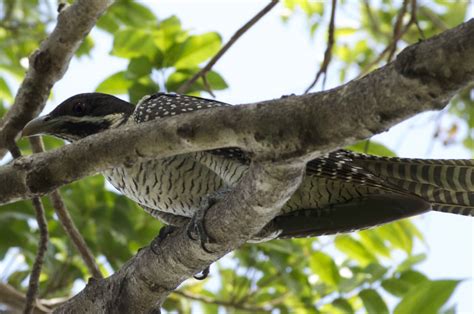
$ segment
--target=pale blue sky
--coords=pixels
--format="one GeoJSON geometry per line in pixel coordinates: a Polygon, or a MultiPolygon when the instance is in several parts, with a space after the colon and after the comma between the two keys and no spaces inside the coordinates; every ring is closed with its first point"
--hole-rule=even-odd
{"type": "MultiPolygon", "coordinates": [[[[215,67],[224,77],[230,86],[228,90],[216,93],[219,100],[235,104],[240,104],[280,97],[282,95],[302,92],[312,80],[323,55],[325,47],[324,40],[310,40],[304,17],[295,18],[285,25],[280,20],[281,7],[277,7],[239,40],[237,44],[221,59],[215,67]]],[[[432,279],[452,278],[467,279],[458,287],[453,301],[458,304],[458,313],[474,313],[473,301],[474,297],[472,280],[474,271],[473,267],[474,219],[437,213],[429,213],[415,220],[425,235],[429,248],[429,259],[418,267],[432,279]]],[[[192,29],[197,33],[208,31],[218,31],[226,40],[245,22],[268,2],[244,0],[234,1],[190,1],[168,0],[166,1],[147,1],[161,19],[174,14],[181,19],[185,27],[192,29]]],[[[54,98],[47,107],[47,112],[61,101],[74,94],[93,91],[102,79],[115,72],[125,68],[126,61],[108,56],[112,41],[95,29],[92,34],[96,40],[97,46],[91,58],[84,58],[79,61],[73,61],[63,80],[54,86],[54,98]]],[[[470,158],[472,154],[460,145],[452,145],[448,149],[437,143],[430,149],[437,113],[426,113],[408,121],[375,138],[405,157],[454,158],[470,158]]],[[[338,24],[357,26],[355,10],[340,13],[338,24]]],[[[331,68],[326,87],[337,86],[338,73],[331,74],[331,68]]],[[[449,125],[454,119],[445,113],[442,119],[442,125],[449,125]]]]}

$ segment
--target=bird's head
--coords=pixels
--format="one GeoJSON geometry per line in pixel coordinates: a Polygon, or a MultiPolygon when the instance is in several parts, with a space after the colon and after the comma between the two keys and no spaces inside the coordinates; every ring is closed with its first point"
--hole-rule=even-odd
{"type": "Polygon", "coordinates": [[[132,104],[110,95],[99,93],[85,93],[73,96],[63,102],[59,105],[50,113],[32,120],[23,129],[22,136],[30,136],[44,134],[50,135],[70,141],[75,141],[90,135],[98,133],[118,126],[126,122],[135,109],[132,104]]]}

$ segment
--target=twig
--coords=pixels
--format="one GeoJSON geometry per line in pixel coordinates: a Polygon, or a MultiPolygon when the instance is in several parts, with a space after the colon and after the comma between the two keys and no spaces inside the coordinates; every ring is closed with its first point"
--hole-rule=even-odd
{"type": "MultiPolygon", "coordinates": [[[[360,73],[357,78],[359,78],[366,74],[372,67],[380,62],[384,58],[386,54],[395,49],[398,42],[408,31],[413,24],[417,24],[416,9],[417,7],[416,0],[412,0],[412,10],[410,19],[400,32],[399,32],[393,36],[391,41],[379,55],[377,58],[362,69],[360,73]]],[[[421,29],[418,30],[421,31],[421,36],[424,37],[423,33],[422,33],[421,29]]]]}
{"type": "MultiPolygon", "coordinates": [[[[401,29],[403,24],[403,19],[406,13],[408,5],[408,0],[404,0],[401,8],[397,16],[397,18],[394,27],[393,34],[392,38],[400,38],[401,29]]],[[[396,50],[398,42],[398,40],[395,40],[391,46],[388,53],[387,62],[390,62],[396,50]]]]}
{"type": "Polygon", "coordinates": [[[411,3],[411,18],[416,26],[420,35],[423,40],[425,39],[425,36],[423,31],[420,26],[418,21],[418,17],[417,13],[418,9],[417,0],[412,0],[411,3]]]}
{"type": "Polygon", "coordinates": [[[260,11],[251,19],[239,29],[238,29],[230,39],[212,59],[198,72],[189,80],[179,87],[177,91],[178,93],[183,94],[187,92],[193,83],[194,83],[201,77],[205,78],[206,73],[210,71],[215,64],[226,52],[241,36],[255,24],[275,6],[279,1],[277,0],[273,0],[260,11]]]}
{"type": "Polygon", "coordinates": [[[315,86],[319,79],[322,74],[324,74],[323,88],[324,88],[326,75],[327,75],[327,70],[332,57],[332,50],[335,41],[334,37],[335,29],[335,17],[337,2],[337,0],[332,0],[331,14],[328,31],[328,41],[326,49],[324,54],[324,58],[320,68],[315,77],[313,81],[305,91],[304,93],[306,94],[315,86]]]}
{"type": "Polygon", "coordinates": [[[380,30],[378,22],[377,22],[372,13],[372,10],[370,6],[369,0],[364,0],[364,5],[367,15],[370,25],[374,33],[380,33],[380,30]]]}
{"type": "MultiPolygon", "coordinates": [[[[38,242],[38,249],[34,263],[31,271],[28,289],[26,295],[25,307],[24,312],[26,314],[32,313],[35,306],[39,285],[39,278],[40,276],[45,254],[47,249],[48,239],[48,230],[44,207],[40,198],[36,197],[32,199],[33,207],[34,207],[40,235],[38,242]]],[[[44,151],[42,142],[39,137],[30,137],[30,142],[33,152],[39,152],[44,151]]]]}
{"type": "MultiPolygon", "coordinates": [[[[25,303],[26,297],[23,293],[17,290],[12,286],[8,284],[4,283],[0,283],[0,304],[8,305],[6,307],[13,309],[15,313],[21,311],[25,303]]],[[[52,299],[39,299],[34,305],[34,313],[49,313],[55,308],[66,302],[68,298],[56,298],[52,299]]]]}
{"type": "Polygon", "coordinates": [[[438,28],[442,31],[445,31],[449,29],[449,27],[438,15],[434,14],[433,13],[433,12],[426,8],[422,6],[420,6],[420,13],[426,17],[438,28]]]}
{"type": "MultiPolygon", "coordinates": [[[[103,277],[93,255],[81,234],[80,234],[71,217],[58,190],[53,190],[49,196],[52,202],[53,207],[64,230],[70,238],[81,256],[86,266],[93,277],[99,279],[103,277]]],[[[32,140],[32,146],[35,153],[45,152],[41,138],[34,137],[32,140]]],[[[13,145],[10,149],[15,158],[18,158],[20,153],[16,145],[13,145]]]]}
{"type": "Polygon", "coordinates": [[[94,256],[90,250],[81,234],[80,234],[71,217],[58,190],[54,190],[50,195],[50,199],[52,200],[53,206],[60,222],[65,232],[69,236],[82,258],[89,271],[94,278],[99,279],[104,278],[95,260],[94,256]]]}
{"type": "Polygon", "coordinates": [[[226,301],[214,299],[203,295],[196,295],[186,291],[176,290],[172,293],[195,301],[203,302],[202,303],[218,305],[223,306],[227,308],[231,308],[248,311],[255,312],[270,312],[270,309],[265,309],[264,307],[254,306],[249,305],[244,303],[237,303],[226,301]]]}

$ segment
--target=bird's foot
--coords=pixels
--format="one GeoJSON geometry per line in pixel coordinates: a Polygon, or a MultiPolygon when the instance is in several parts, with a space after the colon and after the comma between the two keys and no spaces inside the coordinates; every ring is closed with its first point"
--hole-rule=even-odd
{"type": "Polygon", "coordinates": [[[152,242],[150,246],[151,250],[157,255],[159,255],[158,250],[160,246],[162,241],[169,235],[174,232],[177,228],[177,227],[170,225],[165,225],[160,229],[159,233],[152,242]]]}
{"type": "MultiPolygon", "coordinates": [[[[164,225],[160,230],[158,235],[152,242],[150,247],[154,254],[158,255],[160,245],[165,238],[176,230],[178,227],[170,225],[164,225]]],[[[207,278],[209,274],[210,270],[210,266],[207,266],[206,268],[199,273],[193,276],[196,280],[203,280],[207,278]]]]}
{"type": "Polygon", "coordinates": [[[192,218],[190,223],[188,224],[187,231],[188,236],[193,240],[199,240],[201,244],[202,249],[206,252],[212,254],[213,252],[206,247],[206,243],[207,244],[215,242],[208,234],[205,228],[204,223],[204,219],[207,212],[209,208],[210,208],[219,201],[223,199],[231,190],[230,188],[223,188],[213,193],[205,198],[201,206],[201,209],[196,212],[192,218]]]}
{"type": "Polygon", "coordinates": [[[191,239],[196,241],[200,241],[201,247],[205,252],[212,254],[213,252],[206,247],[206,244],[213,242],[213,239],[208,235],[204,225],[204,219],[207,212],[208,208],[202,208],[195,213],[187,227],[187,234],[191,239]]]}

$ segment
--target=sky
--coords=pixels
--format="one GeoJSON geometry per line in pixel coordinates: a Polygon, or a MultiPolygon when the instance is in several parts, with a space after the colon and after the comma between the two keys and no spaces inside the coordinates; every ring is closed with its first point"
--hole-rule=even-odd
{"type": "MultiPolygon", "coordinates": [[[[234,104],[241,104],[276,98],[293,93],[298,94],[302,93],[312,80],[322,59],[326,43],[319,37],[310,40],[307,24],[303,17],[295,18],[286,24],[282,23],[280,16],[282,9],[277,6],[234,45],[216,65],[215,69],[225,78],[230,88],[216,94],[218,100],[234,104]]],[[[474,293],[472,280],[474,271],[473,253],[474,235],[474,219],[438,213],[428,213],[415,220],[425,236],[428,249],[428,260],[418,268],[432,279],[456,278],[465,280],[460,285],[451,301],[458,304],[458,313],[474,313],[474,293]]],[[[180,18],[185,27],[198,34],[207,31],[219,31],[225,42],[241,26],[269,2],[256,0],[222,1],[214,0],[200,1],[168,0],[147,2],[161,19],[174,14],[180,18]]],[[[455,119],[446,113],[441,116],[437,113],[430,112],[417,116],[374,138],[395,151],[399,156],[425,158],[471,158],[473,154],[460,145],[452,145],[447,148],[437,142],[433,144],[432,137],[438,120],[442,126],[449,126],[455,119]]],[[[92,57],[73,60],[64,78],[53,87],[54,97],[44,111],[48,112],[63,100],[77,93],[94,91],[97,86],[105,77],[126,67],[127,61],[108,56],[111,46],[111,39],[94,29],[92,35],[96,39],[96,47],[92,53],[92,57]]],[[[357,25],[357,21],[350,12],[341,12],[337,25],[357,25]]],[[[326,87],[333,87],[338,85],[338,73],[332,73],[330,68],[326,87]]],[[[461,135],[467,128],[461,128],[461,135]]]]}

